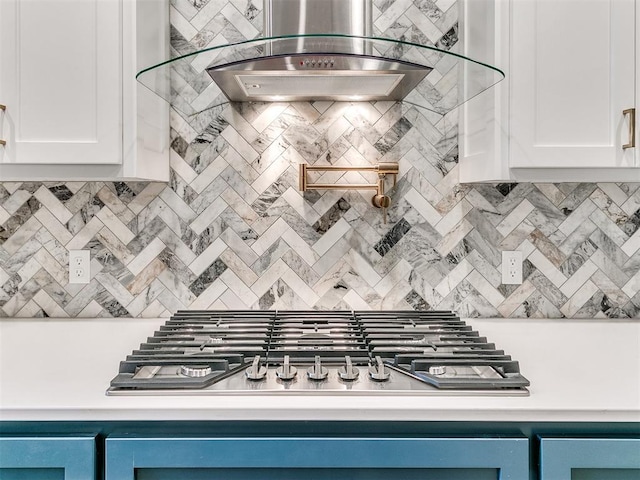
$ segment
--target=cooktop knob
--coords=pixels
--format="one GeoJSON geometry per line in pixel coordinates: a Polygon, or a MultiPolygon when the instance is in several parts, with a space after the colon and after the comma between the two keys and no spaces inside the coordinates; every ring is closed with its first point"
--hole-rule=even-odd
{"type": "Polygon", "coordinates": [[[344,381],[353,381],[357,379],[359,375],[359,371],[357,368],[353,367],[350,356],[346,356],[345,359],[346,365],[341,367],[338,371],[339,377],[344,381]]]}
{"type": "Polygon", "coordinates": [[[252,366],[248,367],[246,371],[246,374],[249,380],[257,381],[264,380],[266,376],[267,370],[266,366],[260,366],[260,356],[256,355],[253,361],[252,366]]]}
{"type": "Polygon", "coordinates": [[[377,381],[385,381],[389,380],[390,374],[389,370],[385,366],[380,356],[376,356],[375,359],[376,363],[369,367],[369,374],[372,380],[377,381]]]}
{"type": "Polygon", "coordinates": [[[307,375],[311,380],[320,381],[324,380],[328,377],[328,372],[327,368],[323,367],[321,364],[321,360],[320,356],[315,356],[315,360],[314,365],[310,367],[307,371],[307,375]]]}
{"type": "Polygon", "coordinates": [[[180,367],[180,374],[188,377],[195,378],[205,377],[211,373],[211,367],[207,365],[184,365],[180,367]]]}
{"type": "Polygon", "coordinates": [[[428,372],[430,374],[436,376],[440,376],[445,374],[446,372],[446,366],[430,366],[428,372]]]}
{"type": "Polygon", "coordinates": [[[297,374],[297,369],[289,364],[290,360],[289,356],[285,354],[283,365],[276,370],[276,374],[278,378],[285,381],[289,381],[294,379],[297,374]]]}

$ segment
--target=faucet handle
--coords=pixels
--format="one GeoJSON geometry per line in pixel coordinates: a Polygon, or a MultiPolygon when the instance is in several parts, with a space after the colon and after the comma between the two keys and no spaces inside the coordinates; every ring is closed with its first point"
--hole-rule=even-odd
{"type": "Polygon", "coordinates": [[[377,194],[372,197],[372,204],[376,207],[385,209],[389,207],[391,203],[391,198],[388,196],[384,194],[377,194]]]}
{"type": "Polygon", "coordinates": [[[391,199],[388,195],[382,194],[377,194],[372,197],[372,205],[383,210],[383,223],[386,224],[387,222],[387,210],[391,203],[391,199]]]}

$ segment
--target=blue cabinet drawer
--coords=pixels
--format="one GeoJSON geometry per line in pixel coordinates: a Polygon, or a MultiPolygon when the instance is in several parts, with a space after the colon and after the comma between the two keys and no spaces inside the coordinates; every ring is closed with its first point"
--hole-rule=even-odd
{"type": "Polygon", "coordinates": [[[96,442],[93,436],[55,437],[0,437],[0,479],[5,480],[92,480],[96,478],[96,442]]]}
{"type": "Polygon", "coordinates": [[[640,438],[560,438],[540,437],[540,480],[640,480],[640,438]]]}
{"type": "Polygon", "coordinates": [[[307,480],[350,479],[377,479],[434,480],[438,479],[465,480],[529,480],[528,441],[525,437],[492,438],[422,438],[268,437],[245,438],[141,437],[111,436],[106,439],[106,480],[200,480],[213,478],[274,480],[303,479],[307,480]]]}

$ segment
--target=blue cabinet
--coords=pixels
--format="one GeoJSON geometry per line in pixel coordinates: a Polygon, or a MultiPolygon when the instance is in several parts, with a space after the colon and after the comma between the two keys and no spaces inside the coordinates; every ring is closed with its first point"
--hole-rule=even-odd
{"type": "Polygon", "coordinates": [[[356,479],[457,480],[529,480],[529,441],[526,437],[447,438],[299,437],[255,437],[249,438],[227,437],[167,437],[111,436],[106,439],[106,480],[201,480],[213,478],[236,480],[261,479],[295,480],[356,479]]]}
{"type": "Polygon", "coordinates": [[[36,437],[0,437],[0,479],[5,480],[92,480],[96,478],[96,442],[94,436],[36,437]]]}
{"type": "Polygon", "coordinates": [[[540,480],[640,480],[640,438],[562,438],[540,437],[540,480]]]}

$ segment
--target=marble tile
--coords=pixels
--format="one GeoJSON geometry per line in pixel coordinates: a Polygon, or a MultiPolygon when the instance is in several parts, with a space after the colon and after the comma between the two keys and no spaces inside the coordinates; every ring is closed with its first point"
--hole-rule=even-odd
{"type": "MultiPolygon", "coordinates": [[[[472,224],[465,219],[464,219],[451,228],[434,247],[440,255],[447,255],[457,245],[466,238],[466,236],[474,231],[472,224]]],[[[486,244],[484,240],[479,245],[486,244]]],[[[487,251],[492,247],[487,246],[487,251]]]]}
{"type": "Polygon", "coordinates": [[[606,235],[606,233],[599,229],[596,229],[590,236],[589,238],[607,257],[610,260],[617,266],[621,267],[628,261],[628,257],[618,246],[612,238],[606,235]]]}
{"type": "Polygon", "coordinates": [[[611,262],[610,258],[600,249],[594,252],[590,259],[598,268],[598,272],[608,278],[610,282],[620,287],[627,283],[629,275],[614,262],[611,262]]]}
{"type": "Polygon", "coordinates": [[[622,251],[629,256],[635,254],[640,248],[640,230],[637,230],[621,247],[622,251]]]}
{"type": "MultiPolygon", "coordinates": [[[[461,185],[458,180],[457,110],[444,116],[396,102],[324,102],[219,104],[223,97],[204,70],[216,53],[202,55],[172,71],[173,103],[191,114],[171,110],[171,167],[169,184],[137,182],[0,182],[0,316],[167,316],[179,308],[273,308],[451,309],[468,316],[568,317],[640,317],[640,183],[484,184],[461,185]],[[400,169],[386,226],[370,203],[371,193],[343,190],[298,192],[298,164],[341,165],[375,164],[380,161],[398,161],[400,169]],[[67,284],[68,249],[91,249],[92,281],[87,285],[67,284]],[[522,250],[525,281],[521,286],[501,285],[501,250],[522,250]]],[[[171,0],[172,51],[178,54],[258,36],[262,27],[262,4],[255,0],[171,0]]],[[[374,0],[375,33],[458,51],[457,0],[374,0]]],[[[437,108],[456,101],[457,73],[448,57],[428,54],[436,68],[412,96],[437,108]]],[[[330,183],[369,182],[376,178],[352,172],[316,174],[311,180],[330,183]]],[[[405,58],[418,58],[409,49],[405,58]]]]}
{"type": "Polygon", "coordinates": [[[536,249],[530,254],[527,258],[535,267],[557,287],[560,288],[567,280],[566,276],[559,270],[555,266],[546,256],[536,249]]]}
{"type": "Polygon", "coordinates": [[[319,256],[295,230],[289,227],[280,237],[309,265],[314,265],[319,258],[319,256]]]}
{"type": "Polygon", "coordinates": [[[202,211],[190,224],[190,228],[198,235],[202,233],[205,229],[211,225],[228,206],[228,204],[221,198],[216,198],[213,202],[202,211]]]}
{"type": "Polygon", "coordinates": [[[449,233],[473,208],[471,204],[465,200],[462,201],[449,210],[435,226],[436,230],[441,234],[449,233]]]}
{"type": "Polygon", "coordinates": [[[116,279],[110,274],[101,272],[95,276],[95,279],[103,286],[105,290],[109,292],[117,302],[123,306],[128,305],[134,298],[132,294],[116,279]]]}
{"type": "Polygon", "coordinates": [[[313,250],[319,255],[322,256],[351,229],[350,225],[342,218],[330,227],[313,246],[313,250]]]}
{"type": "Polygon", "coordinates": [[[498,308],[498,310],[503,317],[508,317],[534,293],[535,288],[531,282],[526,281],[521,285],[519,285],[516,289],[498,308]]]}
{"type": "Polygon", "coordinates": [[[591,220],[587,219],[569,235],[563,239],[558,248],[566,255],[570,254],[572,252],[588,238],[590,237],[593,232],[598,228],[596,226],[591,220]]]}
{"type": "Polygon", "coordinates": [[[258,154],[248,142],[232,127],[228,126],[221,132],[221,136],[248,162],[252,162],[258,158],[258,154]]]}
{"type": "Polygon", "coordinates": [[[291,269],[280,259],[279,259],[271,265],[251,286],[253,292],[260,297],[274,284],[275,284],[282,275],[291,269]]]}
{"type": "Polygon", "coordinates": [[[33,298],[33,301],[45,312],[48,317],[68,317],[67,312],[50,297],[44,290],[40,290],[33,298]]]}
{"type": "Polygon", "coordinates": [[[394,225],[374,247],[374,248],[381,256],[385,256],[404,236],[411,228],[411,225],[406,220],[402,219],[394,225]]]}
{"type": "Polygon", "coordinates": [[[135,275],[137,275],[163,251],[166,246],[160,239],[156,238],[151,242],[141,251],[127,264],[127,268],[135,275]]]}
{"type": "Polygon", "coordinates": [[[57,218],[59,222],[64,223],[68,222],[73,215],[48,188],[43,185],[32,195],[41,202],[39,203],[45,204],[47,209],[57,218]]]}
{"type": "MultiPolygon", "coordinates": [[[[180,303],[186,306],[195,300],[196,296],[189,290],[188,286],[183,284],[173,273],[165,269],[157,277],[162,283],[180,303]]],[[[163,293],[159,297],[162,302],[163,293]]],[[[165,303],[165,306],[169,307],[165,303]]]]}
{"type": "Polygon", "coordinates": [[[26,243],[31,239],[42,226],[42,225],[35,216],[30,218],[21,226],[2,244],[2,248],[10,254],[14,254],[26,243]]]}
{"type": "Polygon", "coordinates": [[[561,311],[564,315],[570,318],[574,316],[578,311],[598,290],[597,286],[589,280],[583,284],[581,288],[572,296],[566,304],[562,306],[561,311]]]}
{"type": "Polygon", "coordinates": [[[519,225],[525,220],[528,215],[535,207],[531,203],[524,199],[514,210],[497,225],[496,229],[504,236],[508,235],[519,225]]]}

